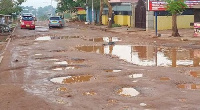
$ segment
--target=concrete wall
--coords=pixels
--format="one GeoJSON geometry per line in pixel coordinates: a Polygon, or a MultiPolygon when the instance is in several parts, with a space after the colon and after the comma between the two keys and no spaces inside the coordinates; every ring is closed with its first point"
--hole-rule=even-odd
{"type": "Polygon", "coordinates": [[[119,24],[123,26],[130,26],[130,16],[128,15],[115,15],[114,20],[115,24],[119,24]]]}
{"type": "MultiPolygon", "coordinates": [[[[128,15],[116,15],[115,14],[114,19],[115,24],[119,24],[123,26],[130,26],[131,22],[130,24],[130,18],[132,18],[128,15]]],[[[102,15],[102,24],[107,25],[108,23],[108,16],[106,15],[102,15]]]]}
{"type": "Polygon", "coordinates": [[[108,16],[106,15],[102,15],[102,23],[103,25],[107,25],[108,23],[108,16]]]}
{"type": "Polygon", "coordinates": [[[84,10],[78,10],[77,14],[86,14],[86,11],[84,10]]]}
{"type": "Polygon", "coordinates": [[[154,12],[152,11],[146,11],[146,30],[153,30],[154,28],[154,15],[153,17],[154,12]]]}
{"type": "MultiPolygon", "coordinates": [[[[192,28],[194,27],[190,26],[191,25],[189,24],[194,22],[194,15],[179,15],[181,16],[177,16],[177,25],[179,29],[182,28],[192,28]]],[[[172,29],[172,17],[170,16],[158,16],[158,20],[157,18],[158,22],[157,22],[158,24],[158,30],[163,30],[172,29]]],[[[154,17],[154,28],[155,26],[155,15],[154,17]]]]}

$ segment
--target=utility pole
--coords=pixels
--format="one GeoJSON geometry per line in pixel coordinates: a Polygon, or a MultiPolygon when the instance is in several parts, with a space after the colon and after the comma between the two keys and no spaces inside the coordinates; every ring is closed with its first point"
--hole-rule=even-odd
{"type": "Polygon", "coordinates": [[[88,0],[86,0],[86,21],[88,24],[89,20],[89,15],[88,4],[88,0]]]}
{"type": "Polygon", "coordinates": [[[52,0],[51,1],[51,16],[53,16],[52,9],[52,0]]]}
{"type": "Polygon", "coordinates": [[[92,24],[96,24],[94,22],[94,5],[93,2],[94,4],[93,0],[92,1],[92,24]]]}

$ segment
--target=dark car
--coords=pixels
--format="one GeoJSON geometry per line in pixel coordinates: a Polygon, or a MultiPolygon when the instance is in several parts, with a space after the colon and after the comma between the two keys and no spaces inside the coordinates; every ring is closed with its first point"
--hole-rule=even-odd
{"type": "Polygon", "coordinates": [[[53,16],[55,17],[50,17],[49,20],[49,28],[56,27],[63,27],[65,24],[64,19],[59,16],[53,16]]]}

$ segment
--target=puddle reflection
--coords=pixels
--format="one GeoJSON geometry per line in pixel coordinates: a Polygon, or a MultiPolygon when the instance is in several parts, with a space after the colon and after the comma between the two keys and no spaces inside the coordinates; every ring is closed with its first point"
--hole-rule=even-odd
{"type": "Polygon", "coordinates": [[[181,84],[177,85],[178,88],[183,89],[200,89],[200,84],[181,84]]]}
{"type": "Polygon", "coordinates": [[[127,96],[131,97],[136,96],[140,94],[136,89],[132,88],[122,88],[118,90],[117,93],[122,96],[127,96]]]}
{"type": "Polygon", "coordinates": [[[42,36],[44,37],[39,37],[34,40],[39,41],[45,41],[48,40],[46,41],[51,40],[51,37],[49,36],[42,36]]]}
{"type": "Polygon", "coordinates": [[[89,39],[89,41],[100,42],[114,42],[121,41],[121,39],[117,37],[103,37],[101,38],[95,38],[89,39]]]}
{"type": "Polygon", "coordinates": [[[104,69],[105,72],[114,72],[114,73],[122,71],[123,70],[118,69],[114,70],[110,69],[104,69]]]}
{"type": "Polygon", "coordinates": [[[194,77],[200,77],[200,71],[191,71],[190,74],[191,75],[194,77]]]}
{"type": "Polygon", "coordinates": [[[133,74],[128,76],[130,77],[128,78],[135,78],[133,79],[138,78],[144,77],[143,76],[143,74],[133,74]]]}
{"type": "Polygon", "coordinates": [[[161,77],[160,80],[163,81],[167,81],[171,79],[167,77],[166,77],[161,77]]]}
{"type": "Polygon", "coordinates": [[[80,51],[91,52],[95,52],[101,54],[111,54],[111,55],[119,57],[119,59],[122,59],[128,62],[132,63],[136,65],[143,66],[156,66],[175,67],[186,66],[191,67],[195,67],[199,66],[200,60],[200,49],[190,49],[176,48],[164,47],[144,46],[140,46],[122,45],[105,45],[101,46],[89,46],[75,47],[80,51]]]}
{"type": "Polygon", "coordinates": [[[70,84],[74,83],[83,82],[90,81],[90,79],[94,76],[90,75],[81,75],[79,76],[74,76],[60,77],[50,79],[51,82],[62,84],[70,84]]]}
{"type": "Polygon", "coordinates": [[[111,105],[119,103],[118,102],[118,100],[113,99],[109,99],[107,102],[109,103],[106,105],[111,105]]]}
{"type": "MultiPolygon", "coordinates": [[[[61,37],[57,36],[42,36],[37,38],[34,40],[39,41],[47,41],[45,40],[49,41],[47,40],[60,39],[64,39],[77,38],[81,38],[78,36],[59,36],[61,37]]],[[[46,31],[46,30],[45,29],[45,31],[46,31]]]]}
{"type": "Polygon", "coordinates": [[[63,87],[59,87],[61,88],[57,88],[58,91],[65,92],[67,91],[67,88],[63,87]]]}
{"type": "Polygon", "coordinates": [[[83,93],[83,95],[89,96],[93,96],[97,94],[96,92],[92,91],[88,92],[83,93]]]}

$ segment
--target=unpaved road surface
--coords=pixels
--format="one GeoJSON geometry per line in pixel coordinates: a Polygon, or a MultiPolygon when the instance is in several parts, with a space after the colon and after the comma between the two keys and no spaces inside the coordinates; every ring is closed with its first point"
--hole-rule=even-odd
{"type": "Polygon", "coordinates": [[[68,23],[66,27],[60,29],[54,28],[49,30],[46,22],[38,22],[35,30],[28,30],[17,27],[11,38],[12,39],[3,55],[3,59],[0,65],[0,109],[3,110],[199,110],[200,93],[199,64],[199,41],[181,41],[180,38],[169,38],[165,39],[159,38],[152,38],[153,33],[143,31],[126,33],[110,32],[81,24],[77,23],[68,23]]]}

